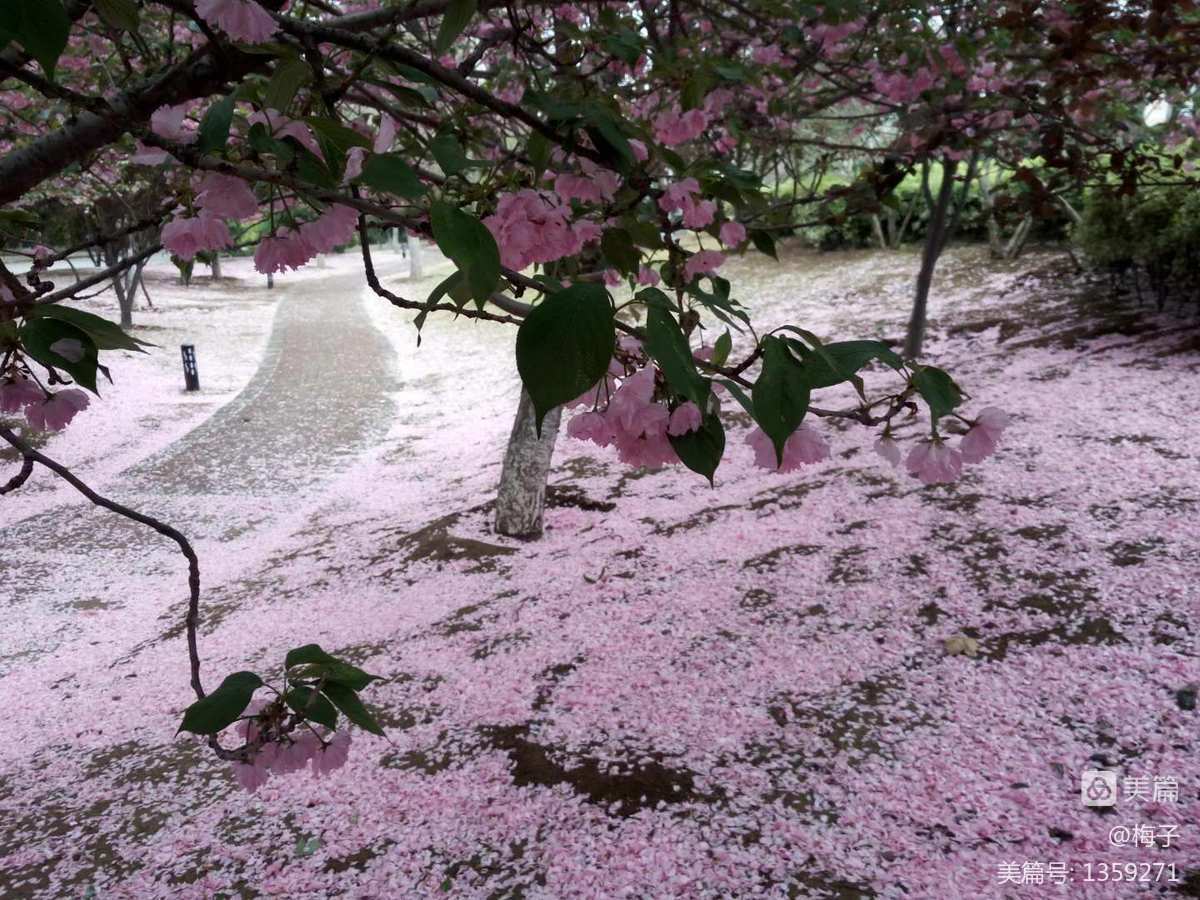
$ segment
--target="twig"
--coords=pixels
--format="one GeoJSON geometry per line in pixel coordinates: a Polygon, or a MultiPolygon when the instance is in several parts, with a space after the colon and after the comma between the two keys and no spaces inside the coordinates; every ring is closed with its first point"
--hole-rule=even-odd
{"type": "Polygon", "coordinates": [[[200,661],[197,644],[197,629],[199,617],[200,579],[198,558],[191,544],[181,532],[169,525],[100,495],[77,477],[65,466],[41,453],[10,429],[0,425],[0,437],[23,455],[29,468],[36,462],[49,469],[77,490],[93,503],[131,520],[147,526],[176,543],[187,560],[189,568],[189,605],[185,621],[191,674],[191,685],[198,699],[206,697],[200,678],[200,661]]]}

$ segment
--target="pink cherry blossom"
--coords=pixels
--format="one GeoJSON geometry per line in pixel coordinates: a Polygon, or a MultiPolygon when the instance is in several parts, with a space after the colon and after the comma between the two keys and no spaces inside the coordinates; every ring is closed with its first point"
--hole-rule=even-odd
{"type": "Polygon", "coordinates": [[[585,240],[569,221],[569,208],[531,189],[524,189],[500,197],[495,214],[484,219],[484,223],[496,238],[503,266],[520,271],[535,263],[545,263],[578,253],[585,240]]]}
{"type": "Polygon", "coordinates": [[[147,146],[140,141],[135,141],[135,153],[129,158],[133,164],[152,166],[160,165],[172,158],[167,151],[147,146]]]}
{"type": "Polygon", "coordinates": [[[997,407],[987,407],[981,411],[974,424],[958,443],[963,463],[979,463],[995,451],[999,438],[1010,422],[1009,414],[997,407]]]}
{"type": "Polygon", "coordinates": [[[644,265],[640,267],[637,278],[637,284],[644,286],[653,286],[661,282],[661,277],[657,270],[644,265]]]}
{"type": "Polygon", "coordinates": [[[702,415],[700,409],[695,403],[688,401],[677,407],[670,415],[668,430],[668,435],[677,436],[699,429],[702,423],[702,415]]]}
{"type": "Polygon", "coordinates": [[[359,216],[358,211],[351,207],[339,204],[332,205],[314,221],[303,224],[299,231],[304,242],[316,253],[330,253],[337,247],[350,242],[357,228],[359,216]]]}
{"type": "Polygon", "coordinates": [[[671,212],[683,209],[685,205],[692,201],[693,196],[700,194],[700,185],[695,178],[689,177],[666,187],[658,201],[659,208],[666,212],[671,212]]]}
{"type": "Polygon", "coordinates": [[[33,247],[33,256],[35,264],[40,267],[44,267],[54,252],[48,247],[40,244],[33,247]]]}
{"type": "Polygon", "coordinates": [[[311,129],[303,122],[296,120],[277,110],[268,109],[253,113],[248,120],[248,125],[263,124],[275,139],[291,137],[316,156],[323,159],[323,153],[311,129]]]}
{"type": "Polygon", "coordinates": [[[196,0],[196,11],[205,22],[212,26],[222,29],[231,39],[252,43],[262,43],[271,37],[277,29],[275,21],[264,8],[252,0],[196,0]]]}
{"type": "Polygon", "coordinates": [[[721,243],[727,247],[735,248],[743,243],[746,239],[746,229],[741,223],[735,222],[726,222],[720,226],[719,236],[721,243]]]}
{"type": "Polygon", "coordinates": [[[90,402],[88,395],[82,390],[74,388],[60,391],[39,402],[30,402],[25,407],[25,416],[31,427],[41,431],[59,431],[66,427],[79,412],[87,408],[90,402]]]}
{"type": "Polygon", "coordinates": [[[392,117],[385,114],[381,119],[380,127],[373,142],[373,152],[378,154],[388,152],[394,143],[397,132],[397,125],[395,121],[392,117]]]}
{"type": "Polygon", "coordinates": [[[654,120],[655,139],[665,146],[674,146],[694,139],[704,132],[710,118],[704,110],[697,108],[685,112],[663,111],[654,120]]]}
{"type": "Polygon", "coordinates": [[[24,377],[19,377],[12,381],[0,383],[0,412],[11,413],[18,412],[29,404],[39,403],[44,399],[45,395],[41,388],[32,380],[24,377]]]}
{"type": "Polygon", "coordinates": [[[190,260],[199,252],[230,248],[234,243],[228,228],[222,220],[206,212],[201,212],[197,217],[175,218],[162,229],[162,241],[167,250],[185,260],[190,260]]]}
{"type": "Polygon", "coordinates": [[[685,227],[692,229],[701,229],[711,224],[715,216],[716,206],[715,202],[710,200],[704,200],[697,202],[689,202],[684,204],[682,220],[685,227]]]}
{"type": "Polygon", "coordinates": [[[648,151],[644,142],[636,139],[630,139],[628,142],[635,158],[639,161],[644,163],[648,158],[648,151]]]}
{"type": "Polygon", "coordinates": [[[356,146],[351,148],[346,155],[346,159],[345,168],[342,180],[342,184],[348,184],[361,176],[364,164],[368,154],[367,148],[356,146]]]}
{"type": "Polygon", "coordinates": [[[614,438],[614,432],[608,418],[602,413],[590,410],[574,416],[567,424],[567,433],[569,437],[583,441],[589,441],[602,447],[609,446],[614,438]]]}
{"type": "Polygon", "coordinates": [[[763,468],[783,473],[795,470],[806,464],[814,464],[830,457],[830,448],[826,440],[817,430],[806,424],[801,424],[785,443],[782,464],[777,463],[775,447],[770,438],[758,427],[752,430],[745,440],[753,449],[755,456],[755,464],[763,468]]]}
{"type": "Polygon", "coordinates": [[[254,258],[256,270],[264,274],[283,272],[288,269],[296,270],[304,266],[317,254],[301,232],[293,230],[280,231],[277,236],[265,238],[258,245],[254,258]]]}
{"type": "Polygon", "coordinates": [[[236,780],[241,787],[248,792],[254,793],[269,779],[269,773],[266,768],[255,763],[234,763],[233,767],[236,780]]]}
{"type": "Polygon", "coordinates": [[[689,282],[698,276],[704,274],[712,274],[727,260],[721,252],[705,250],[692,255],[685,264],[684,268],[685,276],[689,282]]]}
{"type": "Polygon", "coordinates": [[[920,442],[910,451],[906,460],[906,467],[908,472],[926,484],[951,483],[961,475],[963,460],[961,453],[957,450],[949,447],[939,439],[920,442]]]}
{"type": "Polygon", "coordinates": [[[185,103],[175,106],[163,106],[154,111],[151,117],[151,130],[156,134],[165,139],[185,144],[195,141],[197,137],[197,132],[185,123],[189,104],[185,103]]]}
{"type": "Polygon", "coordinates": [[[249,218],[258,213],[258,201],[250,185],[239,177],[210,172],[201,182],[196,200],[197,206],[215,217],[239,220],[249,218]]]}
{"type": "Polygon", "coordinates": [[[338,732],[326,745],[314,753],[311,762],[313,774],[317,776],[327,775],[344,765],[348,761],[351,739],[350,732],[342,730],[338,732]]]}
{"type": "Polygon", "coordinates": [[[894,467],[898,467],[901,463],[902,455],[899,444],[889,436],[882,436],[874,444],[874,451],[882,458],[888,462],[894,467]]]}

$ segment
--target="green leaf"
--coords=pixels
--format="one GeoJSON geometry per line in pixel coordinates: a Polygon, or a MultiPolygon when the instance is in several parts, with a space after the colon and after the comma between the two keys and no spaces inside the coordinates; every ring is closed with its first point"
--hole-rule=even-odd
{"type": "Polygon", "coordinates": [[[351,722],[369,732],[386,738],[385,732],[361,701],[355,690],[340,684],[330,683],[325,686],[325,693],[346,716],[351,722]]]}
{"type": "Polygon", "coordinates": [[[206,735],[216,734],[236,721],[244,712],[257,689],[263,685],[262,679],[253,672],[243,671],[228,675],[218,688],[203,699],[191,704],[186,710],[179,730],[206,735]]]}
{"type": "Polygon", "coordinates": [[[641,261],[641,256],[629,232],[623,229],[610,229],[604,232],[601,242],[601,250],[605,258],[623,273],[632,274],[638,271],[641,261]]]}
{"type": "Polygon", "coordinates": [[[431,204],[430,219],[434,238],[439,248],[463,273],[474,299],[481,302],[487,301],[495,290],[500,277],[500,257],[498,247],[490,231],[474,216],[445,202],[440,201],[431,204]]]}
{"type": "Polygon", "coordinates": [[[775,448],[778,464],[782,464],[783,450],[787,440],[801,423],[808,408],[810,396],[810,387],[801,366],[792,356],[784,341],[771,335],[763,339],[763,367],[752,391],[754,419],[771,440],[775,448]]]}
{"type": "Polygon", "coordinates": [[[516,345],[517,366],[523,383],[533,402],[538,434],[545,415],[553,408],[574,399],[598,383],[608,370],[614,350],[615,331],[613,310],[605,288],[592,283],[580,283],[550,295],[531,311],[518,330],[516,345]]]}
{"type": "Polygon", "coordinates": [[[202,153],[223,153],[227,145],[234,112],[235,100],[234,96],[230,95],[214,103],[206,112],[201,121],[199,129],[198,150],[202,153]]]}
{"type": "Polygon", "coordinates": [[[56,304],[41,304],[34,307],[28,314],[29,319],[40,317],[66,322],[85,332],[92,340],[98,350],[126,350],[144,352],[142,346],[156,346],[132,337],[117,325],[99,316],[77,309],[56,304]]]}
{"type": "Polygon", "coordinates": [[[313,721],[332,729],[337,729],[337,711],[327,697],[321,693],[314,694],[313,690],[304,686],[297,686],[288,691],[285,697],[285,702],[296,712],[313,721]]]}
{"type": "Polygon", "coordinates": [[[940,418],[952,412],[962,402],[962,392],[948,373],[939,368],[931,366],[923,366],[912,376],[912,383],[929,406],[931,415],[935,423],[940,418]]]}
{"type": "Polygon", "coordinates": [[[280,61],[266,87],[263,97],[263,104],[267,107],[285,114],[300,87],[311,78],[311,69],[305,60],[298,58],[292,58],[280,61]]]}
{"type": "Polygon", "coordinates": [[[756,249],[778,261],[778,257],[775,242],[773,237],[769,232],[761,230],[751,230],[748,235],[756,249]]]}
{"type": "Polygon", "coordinates": [[[715,342],[713,354],[711,358],[711,365],[718,367],[723,366],[728,359],[732,349],[732,337],[727,329],[715,342]]]}
{"type": "Polygon", "coordinates": [[[430,143],[430,150],[438,164],[445,174],[449,176],[455,175],[469,168],[472,164],[456,136],[448,132],[437,135],[430,143]]]}
{"type": "Polygon", "coordinates": [[[753,403],[751,399],[745,392],[739,384],[727,379],[719,379],[719,381],[738,402],[745,412],[753,418],[754,414],[753,403]]]}
{"type": "Polygon", "coordinates": [[[18,209],[7,209],[5,210],[0,210],[0,223],[18,227],[36,227],[40,225],[41,221],[41,217],[37,214],[31,211],[18,209]]]}
{"type": "Polygon", "coordinates": [[[814,389],[831,386],[852,379],[855,374],[870,361],[877,359],[897,370],[903,365],[902,359],[882,342],[870,340],[859,340],[832,343],[823,345],[824,354],[809,351],[804,354],[804,365],[810,387],[814,389]]]}
{"type": "Polygon", "coordinates": [[[137,30],[139,23],[139,10],[134,0],[95,0],[95,8],[100,16],[106,23],[115,28],[133,32],[137,30]]]}
{"type": "Polygon", "coordinates": [[[375,190],[414,200],[423,196],[427,190],[414,170],[397,154],[375,154],[368,157],[363,166],[362,175],[356,180],[375,190]]]}
{"type": "Polygon", "coordinates": [[[717,415],[708,415],[703,419],[700,429],[677,436],[669,436],[670,443],[678,456],[687,468],[705,476],[713,486],[715,472],[722,458],[725,447],[725,435],[723,427],[717,415]]]}
{"type": "Polygon", "coordinates": [[[292,137],[288,135],[283,142],[275,141],[277,151],[285,147],[288,155],[280,154],[281,159],[289,159],[297,174],[302,180],[314,185],[336,190],[339,186],[339,181],[322,160],[292,137]]]}
{"type": "Polygon", "coordinates": [[[369,140],[357,131],[327,118],[310,116],[303,120],[315,134],[327,167],[336,176],[340,176],[344,169],[346,154],[353,147],[369,148],[371,144],[369,140]]]}
{"type": "Polygon", "coordinates": [[[285,658],[285,668],[290,669],[296,666],[310,664],[326,664],[339,662],[336,658],[324,651],[318,644],[313,643],[301,646],[288,651],[285,658]]]}
{"type": "Polygon", "coordinates": [[[326,677],[327,684],[339,684],[357,691],[366,688],[372,681],[380,680],[378,676],[369,674],[357,667],[342,661],[323,667],[322,674],[326,677]]]}
{"type": "Polygon", "coordinates": [[[638,298],[647,303],[647,310],[644,349],[658,364],[673,391],[696,404],[702,411],[706,410],[710,391],[710,383],[696,369],[692,352],[679,324],[669,310],[669,300],[659,289],[649,288],[638,294],[638,298]]]}
{"type": "Polygon", "coordinates": [[[457,37],[461,34],[477,11],[477,0],[451,0],[443,16],[435,41],[435,48],[438,54],[443,54],[447,52],[457,37]]]}
{"type": "Polygon", "coordinates": [[[551,143],[542,133],[534,131],[530,135],[527,145],[527,153],[533,168],[535,176],[539,176],[545,169],[549,162],[551,151],[551,143]]]}
{"type": "Polygon", "coordinates": [[[615,119],[606,110],[592,111],[585,129],[595,148],[609,165],[621,172],[628,172],[637,162],[627,139],[620,130],[615,119]]]}
{"type": "Polygon", "coordinates": [[[96,380],[98,361],[97,346],[87,332],[65,321],[50,318],[36,317],[27,320],[20,332],[20,340],[27,354],[38,362],[67,372],[81,386],[97,394],[96,380]],[[77,361],[72,361],[50,348],[60,340],[77,340],[82,348],[82,357],[77,361]]]}
{"type": "Polygon", "coordinates": [[[0,32],[11,36],[40,64],[47,77],[53,79],[58,59],[66,48],[70,34],[71,23],[60,0],[3,0],[0,4],[0,32]]]}

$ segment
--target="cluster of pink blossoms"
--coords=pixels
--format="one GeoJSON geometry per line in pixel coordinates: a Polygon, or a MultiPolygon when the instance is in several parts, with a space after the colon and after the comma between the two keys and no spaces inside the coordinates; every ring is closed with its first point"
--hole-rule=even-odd
{"type": "Polygon", "coordinates": [[[713,200],[699,200],[700,186],[696,179],[689,177],[667,187],[658,201],[659,207],[665,212],[681,211],[683,224],[687,229],[703,229],[714,221],[716,206],[713,200]]]}
{"type": "Polygon", "coordinates": [[[262,43],[269,39],[277,29],[277,25],[267,10],[252,0],[196,0],[196,11],[208,25],[222,29],[231,39],[253,43],[262,43]]]}
{"type": "Polygon", "coordinates": [[[709,116],[705,109],[695,108],[684,112],[670,110],[659,113],[655,118],[653,123],[656,140],[664,146],[673,146],[688,142],[700,136],[708,126],[709,116]]]}
{"type": "Polygon", "coordinates": [[[31,379],[18,376],[11,380],[0,382],[0,413],[23,413],[30,427],[42,431],[59,431],[66,427],[77,414],[88,407],[90,402],[88,395],[82,390],[74,388],[60,391],[51,394],[46,392],[31,379]]]}
{"type": "MultiPolygon", "coordinates": [[[[266,782],[272,773],[282,775],[301,771],[307,767],[316,778],[329,774],[345,765],[349,756],[351,737],[348,731],[339,731],[329,738],[329,732],[323,729],[319,733],[313,729],[307,729],[296,737],[284,736],[259,748],[252,763],[234,763],[234,773],[240,787],[252,793],[266,782]]],[[[255,718],[240,721],[236,730],[245,741],[254,741],[260,733],[255,718]]]]}
{"type": "Polygon", "coordinates": [[[233,239],[228,227],[223,220],[205,211],[201,211],[196,217],[177,217],[162,228],[162,243],[171,253],[185,260],[192,260],[197,253],[230,248],[233,244],[233,239]]]}
{"type": "Polygon", "coordinates": [[[602,402],[605,394],[611,395],[603,411],[593,410],[576,415],[568,424],[567,432],[570,437],[593,442],[602,447],[614,446],[621,461],[633,466],[655,467],[680,462],[669,440],[669,436],[679,436],[699,428],[702,416],[694,403],[687,402],[670,411],[664,403],[655,401],[656,387],[656,369],[648,364],[625,378],[614,393],[615,377],[625,374],[622,365],[614,360],[604,381],[570,404],[568,408],[602,402]]]}
{"type": "MultiPolygon", "coordinates": [[[[981,411],[969,430],[960,439],[957,448],[952,447],[939,437],[920,442],[910,450],[904,464],[907,472],[927,484],[950,483],[960,478],[964,464],[975,464],[981,462],[995,451],[1002,433],[1010,423],[1010,415],[996,407],[987,407],[981,411]]],[[[901,464],[902,452],[897,442],[886,434],[875,443],[875,451],[895,467],[901,464]]]]}
{"type": "Polygon", "coordinates": [[[547,263],[564,257],[578,254],[584,245],[598,239],[601,234],[601,227],[592,222],[570,222],[570,207],[529,188],[501,196],[495,213],[483,220],[495,239],[500,251],[502,265],[518,272],[536,263],[547,263]]]}
{"type": "Polygon", "coordinates": [[[239,177],[210,172],[199,182],[196,203],[199,208],[211,215],[229,219],[241,220],[252,217],[258,212],[258,201],[251,186],[239,177]]]}
{"type": "MultiPolygon", "coordinates": [[[[567,410],[585,406],[590,408],[576,415],[567,423],[568,437],[616,448],[619,459],[628,465],[653,468],[680,462],[669,440],[699,429],[704,418],[696,403],[687,401],[670,408],[656,368],[650,364],[636,339],[623,338],[620,343],[620,355],[636,368],[627,374],[627,365],[614,358],[605,379],[566,406],[567,410]]],[[[829,458],[830,447],[818,431],[804,424],[786,442],[782,464],[778,462],[771,440],[758,427],[749,433],[745,441],[754,449],[756,465],[784,474],[801,466],[829,458]]],[[[698,359],[710,359],[714,348],[705,346],[695,352],[698,359]]],[[[713,385],[713,391],[719,394],[725,390],[719,385],[713,385]]]]}
{"type": "Polygon", "coordinates": [[[298,229],[289,229],[278,232],[275,236],[263,239],[257,247],[254,258],[256,270],[264,274],[282,272],[288,269],[297,269],[305,265],[318,254],[330,252],[338,246],[350,241],[357,227],[359,213],[351,207],[335,204],[326,209],[317,219],[300,225],[298,229]]]}

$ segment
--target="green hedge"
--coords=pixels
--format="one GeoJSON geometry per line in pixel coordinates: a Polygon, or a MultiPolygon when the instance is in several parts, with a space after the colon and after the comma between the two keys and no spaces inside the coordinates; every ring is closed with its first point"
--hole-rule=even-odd
{"type": "Polygon", "coordinates": [[[1093,190],[1086,195],[1081,224],[1074,230],[1074,238],[1091,265],[1122,278],[1131,277],[1140,296],[1143,273],[1160,307],[1172,294],[1193,293],[1200,280],[1200,193],[1192,187],[1143,188],[1136,196],[1120,196],[1111,190],[1093,190]]]}

